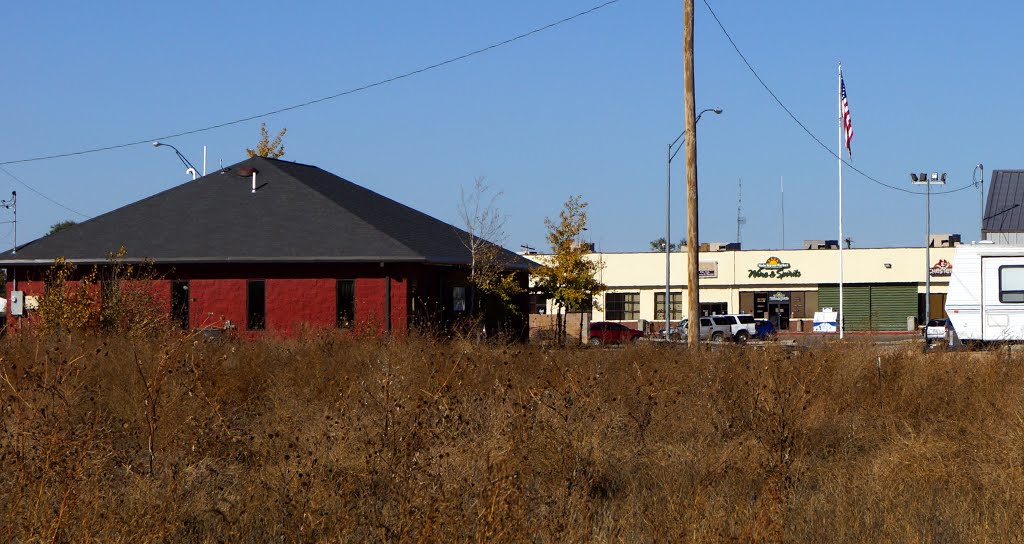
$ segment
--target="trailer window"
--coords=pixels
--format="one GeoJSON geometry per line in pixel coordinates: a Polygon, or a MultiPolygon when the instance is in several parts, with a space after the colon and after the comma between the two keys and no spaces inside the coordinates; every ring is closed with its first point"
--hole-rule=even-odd
{"type": "Polygon", "coordinates": [[[1001,266],[999,269],[1000,293],[1000,302],[1009,303],[1024,303],[1024,266],[1001,266]]]}

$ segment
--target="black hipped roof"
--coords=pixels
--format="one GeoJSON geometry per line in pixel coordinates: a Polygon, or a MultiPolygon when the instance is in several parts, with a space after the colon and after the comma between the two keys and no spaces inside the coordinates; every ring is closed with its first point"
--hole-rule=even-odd
{"type": "MultiPolygon", "coordinates": [[[[103,262],[123,245],[131,258],[147,258],[159,263],[248,262],[414,262],[444,264],[469,264],[470,253],[461,240],[466,232],[316,167],[261,157],[255,157],[20,246],[14,255],[10,251],[0,254],[0,265],[47,264],[59,256],[75,262],[103,262]],[[247,168],[256,168],[256,190],[253,194],[251,176],[243,176],[247,168]]],[[[529,267],[529,262],[504,249],[509,265],[516,268],[529,267]]]]}

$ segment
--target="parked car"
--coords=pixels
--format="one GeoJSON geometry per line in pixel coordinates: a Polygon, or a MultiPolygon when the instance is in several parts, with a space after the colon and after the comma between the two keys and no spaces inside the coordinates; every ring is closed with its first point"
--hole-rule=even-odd
{"type": "MultiPolygon", "coordinates": [[[[700,324],[699,339],[704,340],[711,339],[715,330],[722,331],[723,329],[720,325],[717,330],[713,320],[709,317],[702,317],[699,322],[700,324]]],[[[684,319],[669,329],[668,338],[671,340],[685,340],[688,336],[688,319],[684,319]]],[[[661,329],[658,334],[663,337],[665,336],[665,330],[661,329]]]]}
{"type": "Polygon", "coordinates": [[[712,334],[712,342],[718,342],[729,340],[734,341],[737,343],[744,343],[756,334],[756,326],[754,316],[747,314],[737,314],[733,315],[728,315],[712,316],[712,319],[718,328],[712,334]]]}
{"type": "Polygon", "coordinates": [[[777,331],[773,323],[767,320],[755,320],[755,334],[751,337],[761,340],[774,340],[777,336],[777,331]]]}
{"type": "Polygon", "coordinates": [[[631,342],[644,336],[644,333],[638,330],[627,327],[619,323],[611,322],[595,322],[590,324],[589,331],[589,343],[593,345],[608,344],[616,344],[624,342],[631,342]]]}
{"type": "Polygon", "coordinates": [[[949,340],[949,334],[953,329],[951,321],[947,319],[931,319],[927,324],[924,330],[924,338],[927,345],[936,340],[944,342],[949,340]]]}

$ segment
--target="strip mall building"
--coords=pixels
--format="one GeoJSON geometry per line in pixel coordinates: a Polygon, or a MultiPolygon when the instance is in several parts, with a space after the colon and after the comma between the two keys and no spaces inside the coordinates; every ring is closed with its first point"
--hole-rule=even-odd
{"type": "MultiPolygon", "coordinates": [[[[810,332],[814,313],[824,308],[839,309],[839,251],[834,244],[819,244],[828,249],[702,251],[699,257],[701,314],[750,313],[761,319],[771,319],[781,330],[810,332]]],[[[927,268],[931,294],[930,312],[932,318],[943,317],[945,298],[952,269],[954,251],[953,247],[931,247],[927,267],[925,247],[905,248],[843,249],[845,328],[852,331],[907,331],[909,317],[919,323],[924,318],[927,268]]],[[[591,256],[603,265],[597,276],[607,287],[591,317],[592,321],[613,321],[654,331],[664,319],[665,279],[665,253],[646,252],[642,253],[596,253],[591,256]]],[[[671,253],[671,320],[676,321],[685,317],[687,296],[687,254],[671,253]]],[[[951,246],[958,242],[958,236],[943,238],[935,236],[932,244],[951,246]]]]}

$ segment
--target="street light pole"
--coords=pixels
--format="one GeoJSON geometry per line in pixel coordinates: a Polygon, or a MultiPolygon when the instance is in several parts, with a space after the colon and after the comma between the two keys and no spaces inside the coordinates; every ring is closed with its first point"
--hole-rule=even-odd
{"type": "Polygon", "coordinates": [[[930,188],[932,184],[945,184],[946,178],[946,173],[942,173],[941,178],[938,172],[932,172],[930,177],[925,173],[918,175],[911,173],[911,179],[914,184],[926,184],[926,230],[925,247],[926,265],[925,269],[926,287],[924,326],[930,319],[930,278],[931,274],[930,247],[931,243],[930,236],[930,188]]]}
{"type": "MultiPolygon", "coordinates": [[[[186,167],[186,172],[192,175],[193,182],[198,176],[198,171],[188,160],[175,146],[157,141],[155,141],[151,144],[155,147],[167,146],[171,148],[186,167]]],[[[205,171],[205,163],[204,165],[204,173],[205,171]]]]}
{"type": "MultiPolygon", "coordinates": [[[[984,240],[984,208],[985,204],[984,199],[984,166],[980,162],[975,168],[974,174],[977,174],[980,170],[981,175],[976,177],[976,181],[979,185],[980,189],[980,234],[979,241],[984,240]]],[[[972,177],[975,177],[973,174],[972,177]]]]}
{"type": "Polygon", "coordinates": [[[671,199],[671,174],[672,144],[667,145],[666,176],[666,224],[665,247],[665,273],[666,277],[665,294],[665,298],[663,306],[665,314],[665,340],[670,339],[670,312],[671,308],[670,289],[670,273],[671,233],[670,225],[671,211],[670,203],[671,199]]]}
{"type": "MultiPolygon", "coordinates": [[[[666,267],[664,314],[665,322],[665,336],[667,340],[670,335],[671,306],[670,291],[670,274],[671,232],[670,226],[671,208],[670,204],[671,200],[671,163],[680,148],[673,152],[672,149],[686,133],[685,129],[674,141],[667,146],[666,177],[666,226],[665,245],[666,267]]],[[[702,115],[707,112],[712,112],[718,115],[724,111],[720,108],[709,108],[703,110],[697,115],[695,123],[699,121],[702,115]]]]}

